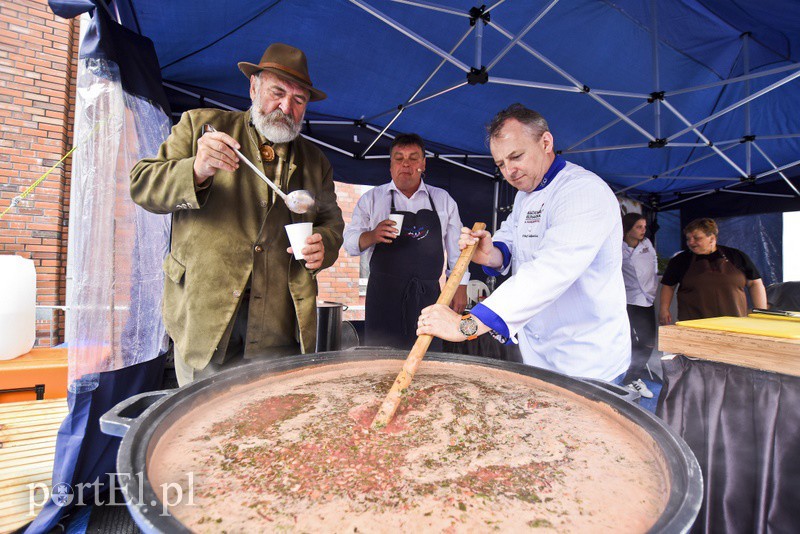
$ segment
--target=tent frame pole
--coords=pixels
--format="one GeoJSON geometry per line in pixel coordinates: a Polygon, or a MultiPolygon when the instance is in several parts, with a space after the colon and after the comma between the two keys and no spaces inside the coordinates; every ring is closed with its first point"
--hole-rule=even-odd
{"type": "MultiPolygon", "coordinates": [[[[576,79],[547,58],[524,42],[520,41],[517,45],[563,77],[569,81],[582,92],[586,92],[588,96],[600,104],[622,120],[650,141],[655,141],[654,137],[644,129],[598,95],[598,90],[585,90],[589,89],[586,85],[581,83],[576,79]]],[[[512,35],[504,28],[493,21],[488,24],[507,38],[511,39],[512,35]]],[[[623,96],[621,94],[616,96],[623,96]]]]}
{"type": "MultiPolygon", "coordinates": [[[[717,155],[716,153],[711,152],[680,165],[669,169],[660,174],[661,176],[670,174],[674,172],[692,165],[699,162],[717,155]]],[[[720,151],[725,152],[741,144],[740,140],[737,140],[728,146],[721,146],[725,143],[719,143],[720,151]]]]}
{"type": "MultiPolygon", "coordinates": [[[[752,141],[751,144],[761,155],[773,168],[773,169],[777,169],[777,165],[773,161],[761,148],[755,141],[752,141]]],[[[778,171],[780,176],[795,193],[796,195],[800,197],[800,192],[782,171],[778,171]]]]}
{"type": "MultiPolygon", "coordinates": [[[[409,107],[413,100],[433,78],[447,61],[442,59],[439,64],[431,73],[428,77],[403,104],[386,110],[376,115],[363,119],[366,122],[370,122],[376,119],[393,112],[401,108],[409,107]]],[[[450,52],[451,54],[455,52],[475,28],[470,27],[464,35],[459,39],[450,52]]]]}
{"type": "Polygon", "coordinates": [[[703,85],[693,86],[688,88],[670,91],[665,92],[665,96],[673,96],[712,88],[739,82],[749,80],[780,73],[791,70],[800,69],[800,63],[795,63],[785,66],[740,76],[703,85]]]}
{"type": "Polygon", "coordinates": [[[446,13],[463,17],[468,17],[470,16],[462,11],[421,0],[390,0],[393,2],[422,8],[446,13]]]}
{"type": "Polygon", "coordinates": [[[607,176],[621,178],[632,178],[636,179],[647,178],[651,178],[664,179],[706,181],[712,180],[721,181],[741,182],[741,178],[721,177],[695,176],[682,176],[660,175],[639,175],[617,174],[604,174],[607,176]]]}
{"type": "Polygon", "coordinates": [[[482,21],[480,19],[475,21],[474,27],[476,31],[475,34],[475,39],[474,62],[473,64],[475,69],[480,70],[482,67],[482,44],[483,38],[484,24],[481,24],[482,21]]]}
{"type": "Polygon", "coordinates": [[[782,166],[774,168],[773,170],[767,171],[756,175],[756,180],[761,178],[775,173],[779,173],[787,169],[791,168],[795,166],[800,165],[800,159],[795,161],[791,162],[782,166]]]}
{"type": "MultiPolygon", "coordinates": [[[[561,0],[552,0],[549,4],[542,9],[538,14],[534,16],[518,35],[513,38],[492,60],[486,67],[487,72],[491,70],[532,28],[561,0]]],[[[480,63],[475,66],[480,69],[480,63]]]]}
{"type": "MultiPolygon", "coordinates": [[[[621,122],[621,118],[616,118],[600,128],[569,147],[567,150],[571,150],[589,140],[598,135],[609,128],[621,122]]],[[[649,102],[643,102],[624,114],[629,117],[631,116],[648,105],[649,105],[649,102]]]]}
{"type": "Polygon", "coordinates": [[[788,194],[770,193],[751,191],[743,191],[723,188],[718,191],[724,193],[737,194],[757,196],[771,197],[780,198],[795,198],[795,196],[788,194]]]}
{"type": "Polygon", "coordinates": [[[706,191],[699,194],[694,195],[691,197],[680,200],[670,203],[664,205],[660,207],[660,211],[662,211],[672,207],[695,199],[712,194],[716,192],[716,190],[709,190],[711,191],[706,191]]]}
{"type": "Polygon", "coordinates": [[[800,76],[800,68],[797,71],[781,79],[767,87],[758,91],[727,107],[695,123],[691,124],[668,138],[669,142],[683,135],[736,109],[761,96],[774,90],[783,85],[792,81],[800,76]]]}
{"type": "MultiPolygon", "coordinates": [[[[654,89],[656,93],[660,91],[660,76],[658,47],[659,41],[658,27],[657,4],[656,0],[651,0],[650,4],[652,25],[652,52],[654,89]]],[[[653,110],[654,116],[654,130],[656,139],[661,139],[661,99],[653,99],[654,106],[653,110]]]]}
{"type": "MultiPolygon", "coordinates": [[[[750,73],[749,40],[749,31],[742,34],[743,45],[742,43],[743,63],[743,69],[746,76],[750,73]]],[[[744,108],[744,134],[745,138],[749,138],[751,134],[751,125],[750,104],[748,101],[744,108]]],[[[750,142],[745,142],[746,173],[749,177],[752,171],[752,148],[750,142]]],[[[745,96],[749,96],[751,92],[750,80],[749,78],[744,81],[744,90],[745,96]]]]}
{"type": "Polygon", "coordinates": [[[362,0],[348,0],[353,4],[390,26],[428,50],[441,57],[466,73],[471,70],[466,64],[411,30],[362,0]]]}
{"type": "MultiPolygon", "coordinates": [[[[692,131],[710,148],[726,162],[744,178],[748,178],[748,174],[743,170],[710,141],[701,131],[694,127],[692,131]]],[[[664,106],[678,118],[682,122],[687,125],[691,125],[690,121],[684,116],[673,106],[666,100],[663,101],[664,106]]]]}
{"type": "Polygon", "coordinates": [[[444,89],[413,102],[409,103],[398,111],[394,117],[389,122],[380,132],[366,149],[362,153],[360,157],[365,157],[367,153],[385,133],[389,128],[407,108],[419,104],[437,97],[468,84],[468,82],[464,81],[444,89]]]}
{"type": "MultiPolygon", "coordinates": [[[[490,177],[493,177],[493,175],[484,171],[445,157],[439,156],[426,149],[425,153],[426,157],[432,157],[463,168],[477,174],[490,177]]],[[[382,131],[372,125],[366,124],[366,128],[376,132],[382,131]]],[[[387,138],[394,139],[395,135],[384,133],[387,138]]]]}

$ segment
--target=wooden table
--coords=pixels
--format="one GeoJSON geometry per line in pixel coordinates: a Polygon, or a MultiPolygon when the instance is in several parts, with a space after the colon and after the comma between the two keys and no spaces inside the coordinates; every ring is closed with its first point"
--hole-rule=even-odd
{"type": "Polygon", "coordinates": [[[44,399],[66,398],[67,394],[68,368],[66,348],[36,348],[28,353],[14,359],[0,361],[0,390],[6,390],[19,389],[24,391],[4,393],[0,392],[0,403],[25,401],[37,399],[36,386],[42,386],[44,399]]]}
{"type": "Polygon", "coordinates": [[[659,327],[658,336],[658,350],[669,353],[682,354],[690,357],[794,376],[800,376],[800,340],[795,339],[694,328],[677,325],[659,327]]]}
{"type": "MultiPolygon", "coordinates": [[[[33,520],[41,506],[34,506],[31,514],[30,484],[42,483],[48,487],[48,495],[52,475],[56,436],[62,422],[68,412],[66,398],[60,399],[19,402],[0,404],[0,532],[10,532],[33,520]]],[[[41,503],[44,499],[41,488],[35,492],[34,503],[41,503]]]]}
{"type": "Polygon", "coordinates": [[[704,329],[675,325],[659,328],[659,350],[679,354],[662,358],[665,385],[660,398],[657,414],[685,440],[697,457],[704,479],[704,500],[693,532],[724,532],[734,534],[749,534],[753,532],[800,532],[800,515],[796,512],[800,499],[800,466],[796,457],[800,449],[800,411],[800,339],[704,329]]]}

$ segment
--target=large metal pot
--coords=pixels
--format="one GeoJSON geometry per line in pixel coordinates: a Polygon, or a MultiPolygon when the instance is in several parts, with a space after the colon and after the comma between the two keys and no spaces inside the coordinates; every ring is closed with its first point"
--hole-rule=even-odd
{"type": "MultiPolygon", "coordinates": [[[[287,357],[240,366],[176,390],[147,393],[133,397],[121,403],[101,418],[101,429],[108,434],[123,437],[118,453],[117,471],[131,514],[143,532],[190,532],[176,518],[163,512],[159,497],[146,474],[155,447],[168,428],[198,405],[217,398],[235,387],[239,388],[269,375],[305,368],[352,362],[394,359],[401,360],[408,356],[406,352],[362,346],[354,350],[287,357]]],[[[702,476],[697,461],[685,442],[659,419],[631,402],[624,389],[598,381],[577,380],[560,374],[526,365],[477,357],[437,353],[429,353],[425,360],[457,363],[508,371],[541,380],[610,407],[620,416],[636,425],[651,437],[663,456],[668,474],[670,492],[666,507],[650,532],[685,532],[691,527],[700,507],[702,495],[702,476]]]]}

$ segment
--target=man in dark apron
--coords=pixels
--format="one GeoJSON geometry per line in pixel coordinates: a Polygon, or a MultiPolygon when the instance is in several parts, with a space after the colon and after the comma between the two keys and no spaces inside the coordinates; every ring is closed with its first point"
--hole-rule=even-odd
{"type": "MultiPolygon", "coordinates": [[[[365,307],[365,344],[409,349],[415,341],[417,320],[422,309],[435,303],[440,293],[440,279],[447,254],[451,268],[458,257],[458,241],[461,225],[456,204],[446,191],[424,184],[422,178],[425,168],[424,148],[421,138],[414,134],[397,136],[390,149],[392,182],[369,191],[360,199],[352,220],[345,233],[345,248],[351,254],[360,254],[371,249],[370,270],[365,307]],[[402,227],[397,228],[389,215],[403,215],[402,227]]],[[[461,313],[466,306],[466,277],[453,300],[452,308],[461,313]]]]}

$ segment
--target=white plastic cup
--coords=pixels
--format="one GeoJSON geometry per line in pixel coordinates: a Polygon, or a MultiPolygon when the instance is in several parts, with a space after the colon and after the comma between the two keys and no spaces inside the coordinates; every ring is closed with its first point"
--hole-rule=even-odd
{"type": "Polygon", "coordinates": [[[289,239],[290,245],[293,250],[294,258],[302,261],[303,257],[301,250],[306,246],[306,239],[312,235],[313,225],[311,222],[303,222],[286,225],[285,228],[289,239]]]}
{"type": "Polygon", "coordinates": [[[404,219],[404,215],[402,214],[398,214],[394,213],[396,214],[390,214],[388,218],[396,223],[395,230],[396,228],[396,233],[399,234],[402,228],[403,221],[404,219]]]}

